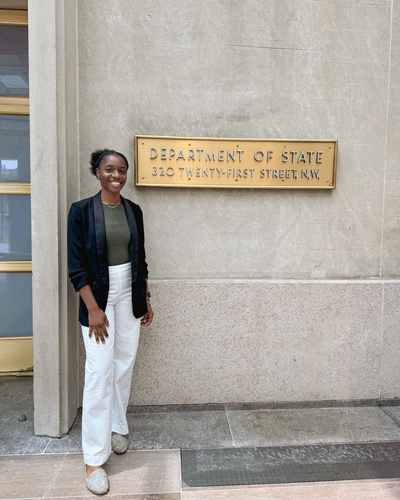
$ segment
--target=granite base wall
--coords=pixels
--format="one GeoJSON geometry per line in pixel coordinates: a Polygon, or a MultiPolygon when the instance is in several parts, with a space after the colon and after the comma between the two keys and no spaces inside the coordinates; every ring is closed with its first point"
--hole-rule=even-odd
{"type": "MultiPolygon", "coordinates": [[[[207,281],[166,281],[158,280],[151,283],[155,316],[153,324],[147,328],[143,328],[133,380],[130,404],[151,405],[176,404],[338,400],[395,398],[400,396],[400,371],[398,362],[400,351],[400,281],[241,281],[235,280],[207,281]]],[[[83,374],[84,351],[81,344],[81,374],[83,374]]]]}

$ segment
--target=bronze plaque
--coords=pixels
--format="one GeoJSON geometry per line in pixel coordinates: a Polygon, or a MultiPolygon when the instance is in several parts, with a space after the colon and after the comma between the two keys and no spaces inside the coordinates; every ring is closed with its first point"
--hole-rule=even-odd
{"type": "Polygon", "coordinates": [[[135,139],[135,182],[136,186],[169,187],[227,188],[286,189],[334,189],[336,180],[337,140],[278,140],[199,138],[188,138],[145,136],[137,135],[135,139]]]}

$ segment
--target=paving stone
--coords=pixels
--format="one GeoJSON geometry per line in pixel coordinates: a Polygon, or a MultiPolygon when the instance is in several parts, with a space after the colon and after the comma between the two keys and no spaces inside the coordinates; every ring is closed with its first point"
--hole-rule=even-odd
{"type": "Polygon", "coordinates": [[[400,441],[400,427],[386,414],[379,407],[367,408],[348,408],[318,408],[294,410],[227,411],[227,415],[235,446],[240,447],[293,445],[300,444],[335,443],[391,441],[400,441]]]}
{"type": "Polygon", "coordinates": [[[264,484],[276,484],[306,482],[362,480],[369,479],[398,478],[400,467],[400,443],[363,443],[359,444],[321,445],[260,448],[244,448],[209,450],[182,450],[182,483],[184,488],[193,488],[217,486],[264,484]]]}
{"type": "Polygon", "coordinates": [[[199,412],[181,412],[128,414],[128,421],[130,430],[129,439],[129,449],[148,449],[207,448],[211,446],[220,447],[229,447],[233,445],[225,414],[221,411],[201,411],[199,412]]]}

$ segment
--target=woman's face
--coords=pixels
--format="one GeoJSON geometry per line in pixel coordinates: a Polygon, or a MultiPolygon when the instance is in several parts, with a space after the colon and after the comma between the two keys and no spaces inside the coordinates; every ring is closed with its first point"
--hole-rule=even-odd
{"type": "Polygon", "coordinates": [[[119,193],[125,184],[127,179],[127,167],[123,158],[117,155],[108,155],[102,159],[100,166],[97,170],[97,176],[101,183],[102,190],[108,191],[114,194],[119,193]]]}

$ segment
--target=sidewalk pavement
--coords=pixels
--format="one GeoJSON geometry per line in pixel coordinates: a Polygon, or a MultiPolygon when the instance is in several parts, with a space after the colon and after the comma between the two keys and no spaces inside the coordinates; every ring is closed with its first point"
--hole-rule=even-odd
{"type": "MultiPolygon", "coordinates": [[[[106,466],[111,486],[107,497],[137,500],[270,499],[374,499],[400,499],[400,407],[397,401],[356,402],[272,405],[220,405],[148,407],[132,407],[128,414],[130,430],[128,453],[119,457],[112,454],[106,466]]],[[[69,434],[59,439],[33,435],[32,377],[0,377],[0,499],[67,499],[97,498],[86,489],[81,448],[81,419],[79,414],[69,434]]]]}

